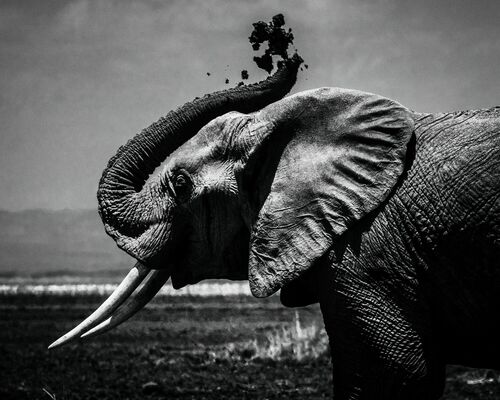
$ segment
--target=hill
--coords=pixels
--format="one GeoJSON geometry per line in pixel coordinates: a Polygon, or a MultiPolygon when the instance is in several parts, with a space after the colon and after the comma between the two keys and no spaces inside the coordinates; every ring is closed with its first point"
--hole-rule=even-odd
{"type": "Polygon", "coordinates": [[[36,210],[16,212],[0,211],[0,278],[19,277],[34,278],[56,276],[104,277],[108,278],[123,277],[125,273],[133,264],[134,260],[118,248],[112,239],[106,235],[97,211],[93,210],[66,210],[58,211],[36,210]]]}

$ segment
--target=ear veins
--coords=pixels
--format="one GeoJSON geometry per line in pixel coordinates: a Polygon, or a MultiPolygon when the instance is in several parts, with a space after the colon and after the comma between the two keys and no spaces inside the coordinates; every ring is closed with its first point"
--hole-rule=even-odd
{"type": "Polygon", "coordinates": [[[238,158],[234,168],[236,181],[238,188],[242,217],[248,229],[251,230],[256,220],[261,207],[268,195],[282,154],[288,142],[295,132],[293,128],[293,122],[307,110],[301,109],[290,121],[276,121],[271,118],[263,118],[258,114],[253,114],[251,118],[245,120],[245,125],[237,125],[241,130],[240,135],[231,137],[234,148],[234,156],[238,158]]]}
{"type": "Polygon", "coordinates": [[[228,159],[232,156],[239,156],[238,152],[239,148],[238,143],[238,133],[245,130],[249,123],[253,120],[248,115],[242,114],[232,118],[224,123],[223,130],[227,132],[227,137],[226,144],[223,151],[223,155],[224,159],[228,159]]]}
{"type": "Polygon", "coordinates": [[[244,221],[247,226],[251,231],[263,204],[270,192],[276,171],[284,150],[289,141],[291,129],[287,134],[281,134],[277,131],[283,128],[272,121],[260,121],[248,127],[245,137],[240,138],[245,141],[241,146],[245,148],[242,150],[243,156],[235,167],[235,175],[238,186],[240,202],[244,221]],[[253,125],[257,128],[252,129],[253,125]]]}

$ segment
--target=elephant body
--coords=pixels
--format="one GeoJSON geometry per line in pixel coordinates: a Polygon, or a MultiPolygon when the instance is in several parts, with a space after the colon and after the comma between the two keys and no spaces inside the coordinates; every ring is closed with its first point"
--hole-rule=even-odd
{"type": "Polygon", "coordinates": [[[107,232],[121,248],[139,261],[116,290],[88,319],[50,346],[104,332],[129,318],[149,301],[170,276],[175,289],[209,278],[248,279],[253,295],[267,297],[281,288],[281,300],[285,306],[298,306],[319,301],[330,340],[333,365],[335,399],[437,399],[443,392],[445,363],[458,363],[500,369],[499,321],[500,289],[500,109],[431,115],[414,113],[396,102],[374,94],[341,88],[319,88],[282,98],[293,85],[301,60],[295,57],[281,64],[280,69],[264,82],[211,94],[180,107],[138,134],[116,153],[103,173],[98,192],[99,210],[107,232]],[[167,157],[164,171],[149,179],[149,175],[167,157]],[[145,284],[131,295],[144,278],[145,284]]]}
{"type": "Polygon", "coordinates": [[[318,284],[319,298],[331,344],[334,373],[334,389],[338,398],[422,399],[439,398],[444,387],[444,368],[447,363],[500,369],[499,319],[500,253],[500,108],[489,110],[434,115],[415,114],[415,135],[413,159],[408,162],[406,173],[390,198],[374,216],[349,232],[342,242],[338,243],[315,270],[316,280],[308,279],[318,284]]]}

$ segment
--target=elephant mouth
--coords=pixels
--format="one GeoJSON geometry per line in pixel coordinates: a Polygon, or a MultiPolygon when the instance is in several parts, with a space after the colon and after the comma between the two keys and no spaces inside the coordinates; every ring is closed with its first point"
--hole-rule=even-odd
{"type": "Polygon", "coordinates": [[[214,263],[209,262],[205,262],[198,265],[187,264],[184,262],[180,262],[175,264],[171,271],[170,277],[173,288],[177,290],[189,285],[193,285],[208,279],[216,279],[236,281],[244,281],[248,280],[248,267],[247,267],[246,259],[242,262],[237,262],[240,260],[235,260],[228,264],[219,261],[214,263]]]}
{"type": "Polygon", "coordinates": [[[187,269],[178,268],[174,268],[171,275],[171,279],[172,287],[177,290],[182,288],[188,285],[197,283],[203,279],[195,279],[192,273],[187,269]]]}

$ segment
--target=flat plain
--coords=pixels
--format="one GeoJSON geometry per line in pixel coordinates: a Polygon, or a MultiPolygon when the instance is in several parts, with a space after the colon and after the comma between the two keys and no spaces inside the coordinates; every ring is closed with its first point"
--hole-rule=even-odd
{"type": "MultiPolygon", "coordinates": [[[[17,294],[0,296],[0,399],[299,399],[315,399],[332,398],[331,365],[319,306],[312,306],[295,310],[283,307],[276,296],[266,299],[255,299],[249,296],[177,297],[160,296],[134,318],[115,330],[83,343],[78,342],[52,351],[46,349],[48,344],[74,326],[99,305],[104,297],[93,295],[66,296],[17,294]]],[[[447,374],[445,400],[472,399],[500,399],[500,372],[449,366],[447,374]]]]}

